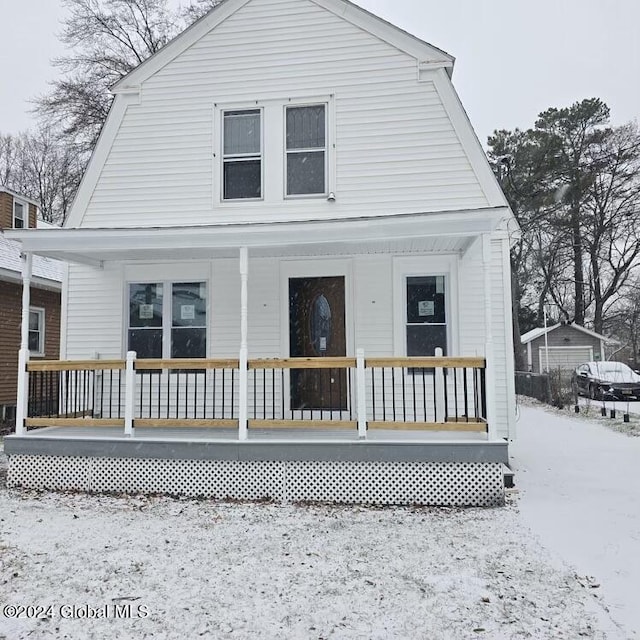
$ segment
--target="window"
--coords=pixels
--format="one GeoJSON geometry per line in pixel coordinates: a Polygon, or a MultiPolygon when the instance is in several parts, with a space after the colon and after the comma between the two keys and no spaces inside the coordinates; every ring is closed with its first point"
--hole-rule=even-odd
{"type": "Polygon", "coordinates": [[[45,309],[31,308],[29,312],[29,323],[28,346],[31,355],[44,355],[44,331],[45,309]]]}
{"type": "Polygon", "coordinates": [[[206,325],[207,287],[205,282],[181,282],[179,283],[133,283],[129,285],[129,307],[128,350],[137,351],[137,358],[206,358],[206,325]]]}
{"type": "Polygon", "coordinates": [[[14,199],[13,214],[13,226],[15,229],[28,228],[28,205],[25,203],[14,199]]]}
{"type": "Polygon", "coordinates": [[[287,196],[298,195],[326,194],[326,166],[327,158],[326,135],[326,105],[313,105],[311,106],[300,106],[286,107],[286,188],[285,192],[287,196]]]}
{"type": "Polygon", "coordinates": [[[437,347],[443,348],[443,355],[447,355],[447,327],[445,289],[445,276],[438,276],[406,277],[406,347],[408,356],[433,356],[437,347]]]}
{"type": "Polygon", "coordinates": [[[262,154],[261,109],[223,111],[223,200],[248,199],[258,199],[262,197],[262,154]]]}

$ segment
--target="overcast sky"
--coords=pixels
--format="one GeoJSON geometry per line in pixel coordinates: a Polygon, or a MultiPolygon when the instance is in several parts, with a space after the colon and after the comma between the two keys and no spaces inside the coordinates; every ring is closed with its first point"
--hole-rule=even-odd
{"type": "MultiPolygon", "coordinates": [[[[613,125],[638,119],[640,112],[640,0],[398,0],[356,0],[358,4],[456,57],[453,80],[482,144],[495,128],[532,127],[537,113],[551,106],[563,107],[587,97],[599,97],[611,107],[613,125]]],[[[0,15],[5,26],[0,43],[0,133],[15,133],[33,126],[29,100],[47,89],[47,82],[56,77],[56,71],[50,64],[50,59],[64,52],[57,38],[64,13],[61,0],[0,0],[0,15]]]]}

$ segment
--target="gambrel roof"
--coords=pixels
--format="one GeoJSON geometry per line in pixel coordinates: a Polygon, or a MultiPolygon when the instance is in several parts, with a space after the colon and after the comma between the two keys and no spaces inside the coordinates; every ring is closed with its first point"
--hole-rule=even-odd
{"type": "MultiPolygon", "coordinates": [[[[455,58],[442,50],[425,42],[394,25],[356,5],[348,0],[303,0],[315,4],[335,14],[350,23],[415,58],[420,63],[422,68],[445,68],[451,76],[455,58]]],[[[247,4],[253,0],[224,0],[149,58],[116,83],[111,88],[114,93],[120,93],[136,87],[150,77],[206,34],[247,4]]]]}

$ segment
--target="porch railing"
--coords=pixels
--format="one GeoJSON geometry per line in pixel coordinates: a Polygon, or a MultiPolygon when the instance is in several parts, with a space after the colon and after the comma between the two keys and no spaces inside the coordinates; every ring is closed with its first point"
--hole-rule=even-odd
{"type": "Polygon", "coordinates": [[[125,360],[79,360],[75,361],[33,361],[27,363],[28,381],[28,396],[26,426],[53,426],[64,425],[101,426],[124,426],[124,380],[125,360]]]}
{"type": "Polygon", "coordinates": [[[314,358],[262,359],[248,360],[249,376],[248,391],[249,427],[290,427],[319,425],[334,428],[356,428],[354,397],[356,359],[343,357],[320,357],[314,358]]]}
{"type": "Polygon", "coordinates": [[[365,358],[362,351],[355,357],[252,359],[247,362],[247,375],[243,384],[239,359],[136,359],[132,352],[123,360],[35,361],[26,363],[24,388],[28,389],[26,421],[16,428],[52,426],[123,426],[126,434],[133,435],[135,427],[240,427],[244,415],[249,429],[298,427],[330,429],[357,429],[360,436],[365,437],[368,429],[487,431],[486,366],[484,358],[470,357],[365,358]]]}
{"type": "Polygon", "coordinates": [[[238,377],[239,361],[235,359],[139,359],[134,361],[135,377],[135,401],[133,425],[143,427],[181,426],[204,427],[233,427],[238,425],[238,377]]]}

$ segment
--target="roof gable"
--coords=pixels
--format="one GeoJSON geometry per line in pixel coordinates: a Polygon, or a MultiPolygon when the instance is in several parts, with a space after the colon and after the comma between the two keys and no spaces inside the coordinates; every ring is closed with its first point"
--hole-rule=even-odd
{"type": "MultiPolygon", "coordinates": [[[[447,69],[450,75],[455,60],[452,56],[367,11],[347,0],[299,0],[303,2],[309,2],[333,13],[344,20],[416,59],[420,64],[435,68],[440,67],[447,69]]],[[[113,93],[125,93],[136,88],[191,46],[247,4],[257,0],[223,0],[223,2],[212,9],[171,41],[159,51],[153,55],[112,86],[113,93]]]]}
{"type": "Polygon", "coordinates": [[[537,338],[549,333],[557,329],[562,326],[567,326],[600,340],[610,342],[612,341],[607,337],[590,330],[582,326],[573,323],[569,324],[558,323],[545,329],[544,327],[536,328],[526,333],[521,336],[521,343],[524,344],[531,342],[537,338]]]}

